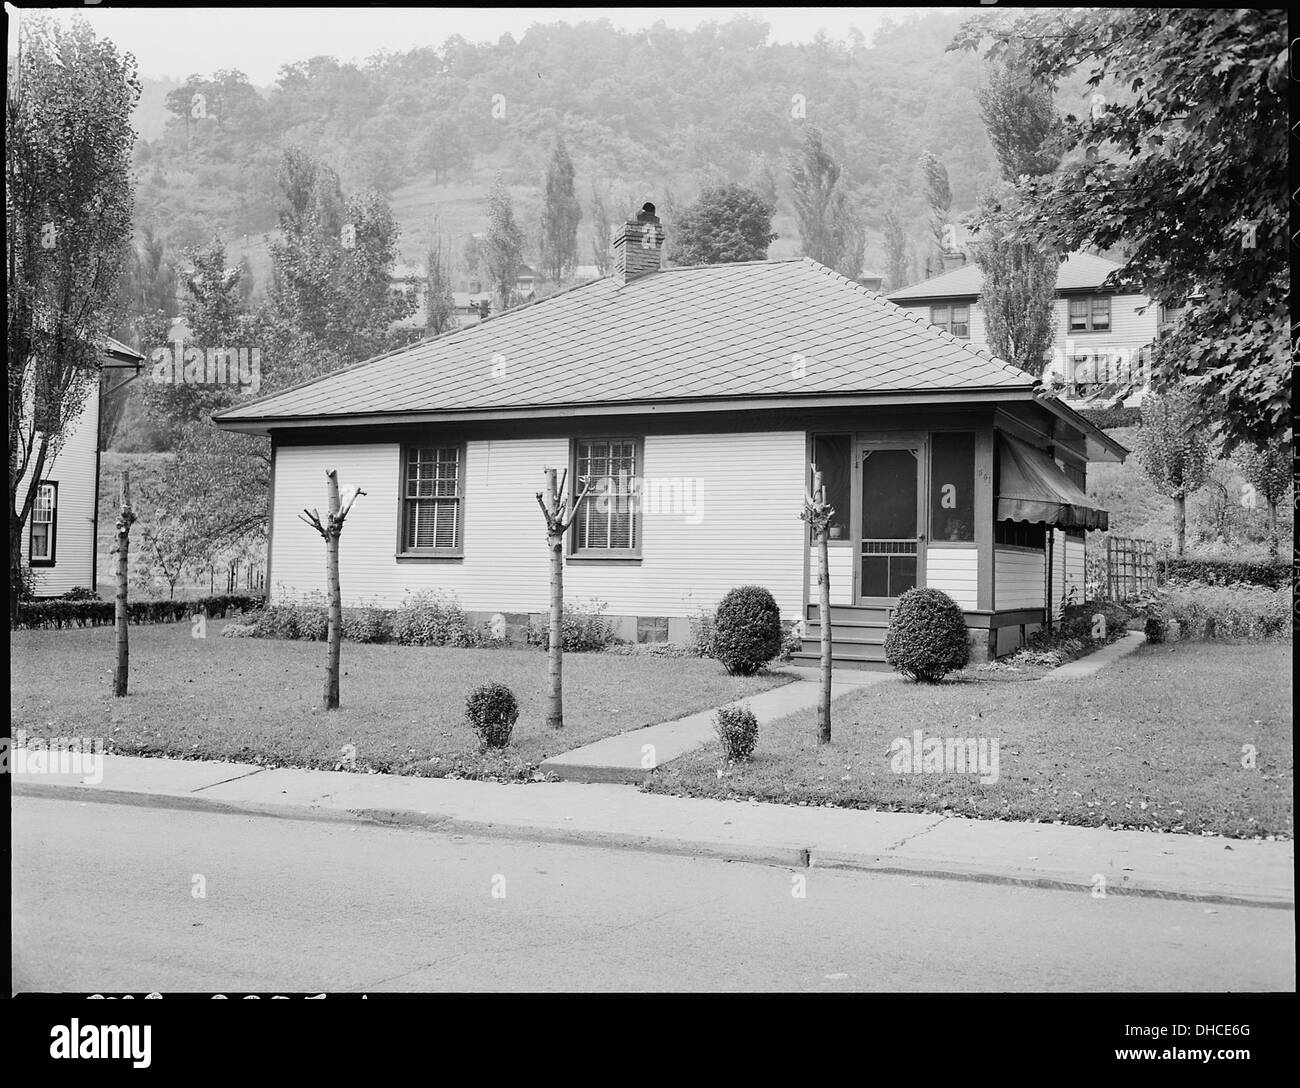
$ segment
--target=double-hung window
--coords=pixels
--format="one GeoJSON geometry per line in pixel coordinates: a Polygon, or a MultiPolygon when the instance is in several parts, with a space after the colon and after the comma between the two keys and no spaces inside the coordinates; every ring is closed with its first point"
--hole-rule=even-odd
{"type": "Polygon", "coordinates": [[[34,566],[52,566],[55,562],[57,519],[57,482],[43,482],[39,486],[34,500],[30,518],[29,545],[29,562],[34,566]]]}
{"type": "Polygon", "coordinates": [[[464,482],[465,448],[463,444],[408,447],[405,451],[403,471],[403,498],[401,552],[408,555],[457,556],[463,554],[464,482]]]}
{"type": "Polygon", "coordinates": [[[630,437],[576,438],[573,450],[574,470],[571,477],[574,494],[581,494],[581,481],[585,478],[591,483],[587,497],[578,511],[572,527],[571,553],[577,557],[639,558],[641,548],[640,517],[638,498],[643,445],[640,439],[630,437]]]}
{"type": "Polygon", "coordinates": [[[969,338],[969,304],[944,304],[931,306],[931,323],[958,338],[969,338]]]}
{"type": "Polygon", "coordinates": [[[1109,331],[1111,326],[1111,297],[1093,297],[1072,298],[1069,302],[1069,331],[1076,332],[1109,331]]]}

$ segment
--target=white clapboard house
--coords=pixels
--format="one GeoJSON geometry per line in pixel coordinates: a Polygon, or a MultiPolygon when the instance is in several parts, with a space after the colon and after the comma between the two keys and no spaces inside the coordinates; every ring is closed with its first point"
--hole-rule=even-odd
{"type": "Polygon", "coordinates": [[[1045,621],[1046,609],[1083,578],[1082,531],[1106,526],[1106,513],[1090,506],[1084,485],[1089,462],[1122,460],[1127,451],[1055,397],[1036,395],[1034,378],[807,258],[661,269],[664,229],[649,206],[614,232],[613,275],[217,414],[223,428],[269,436],[274,457],[267,582],[273,601],[324,590],[322,543],[296,515],[325,501],[325,470],[338,468],[343,489],[364,488],[342,534],[340,566],[345,600],[392,606],[421,589],[453,591],[467,612],[517,622],[548,607],[548,553],[536,495],[547,467],[567,468],[570,489],[581,476],[598,481],[564,547],[566,598],[603,600],[624,638],[684,638],[690,616],[739,584],[763,584],[787,616],[802,619],[811,653],[818,630],[815,550],[799,514],[815,461],[838,515],[830,547],[833,634],[836,662],[880,668],[890,609],[911,586],[938,586],[963,607],[977,656],[1008,652],[1045,621]],[[1073,534],[1053,552],[1052,526],[1073,534]]]}
{"type": "MultiPolygon", "coordinates": [[[[118,384],[140,370],[144,357],[129,347],[108,337],[103,344],[99,381],[87,382],[83,408],[68,427],[56,452],[46,459],[33,506],[22,536],[23,557],[30,564],[37,597],[58,597],[77,587],[95,588],[97,576],[97,539],[102,405],[104,396],[112,396],[118,384]]],[[[20,484],[19,495],[24,495],[35,466],[31,463],[20,484]]]]}

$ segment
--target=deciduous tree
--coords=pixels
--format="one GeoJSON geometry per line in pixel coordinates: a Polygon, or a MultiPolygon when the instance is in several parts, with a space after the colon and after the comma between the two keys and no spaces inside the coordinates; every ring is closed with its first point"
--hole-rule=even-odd
{"type": "Polygon", "coordinates": [[[1184,555],[1186,531],[1186,498],[1205,483],[1211,466],[1211,444],[1204,427],[1197,423],[1194,395],[1187,391],[1171,391],[1161,395],[1150,394],[1143,400],[1137,446],[1138,461],[1160,493],[1173,499],[1175,506],[1176,530],[1176,555],[1184,555]]]}
{"type": "Polygon", "coordinates": [[[116,328],[120,314],[118,279],[127,256],[131,219],[130,154],[134,138],[129,119],[140,89],[133,57],[120,55],[111,41],[97,39],[85,20],[74,19],[67,27],[49,16],[27,17],[19,34],[17,57],[11,61],[6,101],[6,234],[10,596],[12,617],[22,580],[21,540],[40,484],[98,382],[103,337],[116,328]]]}
{"type": "Polygon", "coordinates": [[[1177,304],[1193,296],[1198,302],[1157,346],[1152,380],[1160,387],[1185,386],[1194,393],[1195,419],[1214,426],[1229,446],[1289,443],[1291,356],[1287,307],[1288,277],[1287,40],[1285,15],[1279,10],[1178,7],[1039,10],[967,22],[953,48],[988,48],[993,57],[1015,48],[1030,76],[1047,84],[1084,73],[1094,92],[1088,113],[1062,119],[1060,145],[1067,158],[1058,172],[1029,182],[1016,221],[1021,236],[1064,251],[1123,248],[1125,264],[1114,277],[1130,279],[1152,298],[1177,304]]]}
{"type": "Polygon", "coordinates": [[[679,241],[676,260],[685,265],[705,265],[767,259],[769,244],[779,236],[770,227],[776,207],[751,190],[735,184],[704,189],[696,201],[685,210],[673,226],[679,241]]]}

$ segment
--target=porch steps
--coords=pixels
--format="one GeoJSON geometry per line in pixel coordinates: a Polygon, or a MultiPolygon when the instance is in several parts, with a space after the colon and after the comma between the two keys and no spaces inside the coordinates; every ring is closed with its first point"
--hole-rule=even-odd
{"type": "MultiPolygon", "coordinates": [[[[883,607],[832,605],[829,610],[832,645],[832,662],[835,667],[877,671],[892,671],[885,658],[884,644],[888,629],[888,609],[883,607]]],[[[821,622],[818,605],[808,605],[801,650],[792,655],[795,664],[816,667],[820,661],[821,622]]]]}

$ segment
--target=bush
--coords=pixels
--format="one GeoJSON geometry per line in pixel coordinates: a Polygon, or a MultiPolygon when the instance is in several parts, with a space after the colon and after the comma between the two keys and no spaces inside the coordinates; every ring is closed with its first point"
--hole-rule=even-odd
{"type": "MultiPolygon", "coordinates": [[[[40,628],[91,627],[111,625],[115,622],[115,603],[97,598],[45,599],[18,605],[16,626],[20,628],[40,628]]],[[[263,606],[263,597],[248,595],[226,595],[189,600],[152,600],[128,602],[128,622],[136,624],[178,622],[201,612],[210,618],[218,614],[224,617],[229,610],[254,611],[263,606]]]]}
{"type": "Polygon", "coordinates": [[[713,634],[710,643],[710,655],[721,662],[729,674],[747,676],[757,672],[781,653],[784,636],[779,609],[771,593],[761,586],[747,585],[732,589],[724,596],[715,613],[713,634]]]}
{"type": "Polygon", "coordinates": [[[719,708],[716,715],[715,728],[727,759],[735,761],[749,760],[756,745],[758,732],[758,723],[751,709],[745,704],[719,708]]]}
{"type": "Polygon", "coordinates": [[[391,637],[390,620],[390,611],[371,606],[356,608],[344,608],[343,613],[343,639],[363,643],[381,643],[389,641],[391,637]]]}
{"type": "MultiPolygon", "coordinates": [[[[603,601],[593,599],[566,603],[563,610],[562,623],[562,651],[567,652],[588,652],[605,650],[615,641],[611,624],[604,614],[607,605],[603,601]]],[[[529,622],[525,637],[527,644],[549,649],[549,622],[545,620],[529,622]]]]}
{"type": "Polygon", "coordinates": [[[1154,613],[1167,623],[1176,621],[1182,639],[1206,641],[1221,639],[1258,640],[1289,637],[1291,629],[1291,592],[1289,588],[1272,589],[1250,585],[1217,586],[1191,583],[1166,585],[1159,592],[1159,608],[1154,613]]]}
{"type": "Polygon", "coordinates": [[[701,657],[712,657],[712,642],[715,625],[715,611],[711,609],[701,608],[688,617],[688,626],[689,632],[686,647],[689,653],[701,657]]]}
{"type": "Polygon", "coordinates": [[[1148,643],[1153,644],[1166,643],[1168,636],[1168,622],[1164,616],[1157,614],[1147,615],[1144,625],[1144,631],[1148,643]]]}
{"type": "Polygon", "coordinates": [[[489,637],[480,625],[473,624],[463,611],[454,595],[438,592],[425,591],[410,597],[391,617],[390,623],[393,639],[405,645],[473,647],[488,641],[489,637]]]}
{"type": "Polygon", "coordinates": [[[74,601],[77,600],[99,600],[99,595],[89,588],[82,586],[77,586],[64,593],[61,599],[74,601]]]}
{"type": "Polygon", "coordinates": [[[968,636],[963,611],[950,596],[934,588],[913,588],[901,596],[891,618],[885,644],[886,659],[895,670],[915,681],[937,682],[949,672],[963,668],[970,661],[968,636]]]}
{"type": "Polygon", "coordinates": [[[1122,603],[1104,598],[1099,598],[1065,607],[1057,629],[1064,637],[1075,638],[1085,642],[1110,642],[1120,637],[1127,629],[1128,622],[1133,618],[1134,613],[1122,603]],[[1104,635],[1100,638],[1094,638],[1095,618],[1099,613],[1105,620],[1104,635]]]}
{"type": "Polygon", "coordinates": [[[466,716],[484,748],[502,748],[508,744],[519,713],[517,702],[511,690],[505,685],[495,682],[491,682],[478,686],[468,697],[466,703],[466,716]]]}
{"type": "Polygon", "coordinates": [[[1184,557],[1157,560],[1157,571],[1161,582],[1196,582],[1211,585],[1249,584],[1273,589],[1288,588],[1292,585],[1292,568],[1290,564],[1279,562],[1259,562],[1239,560],[1184,557]]]}

